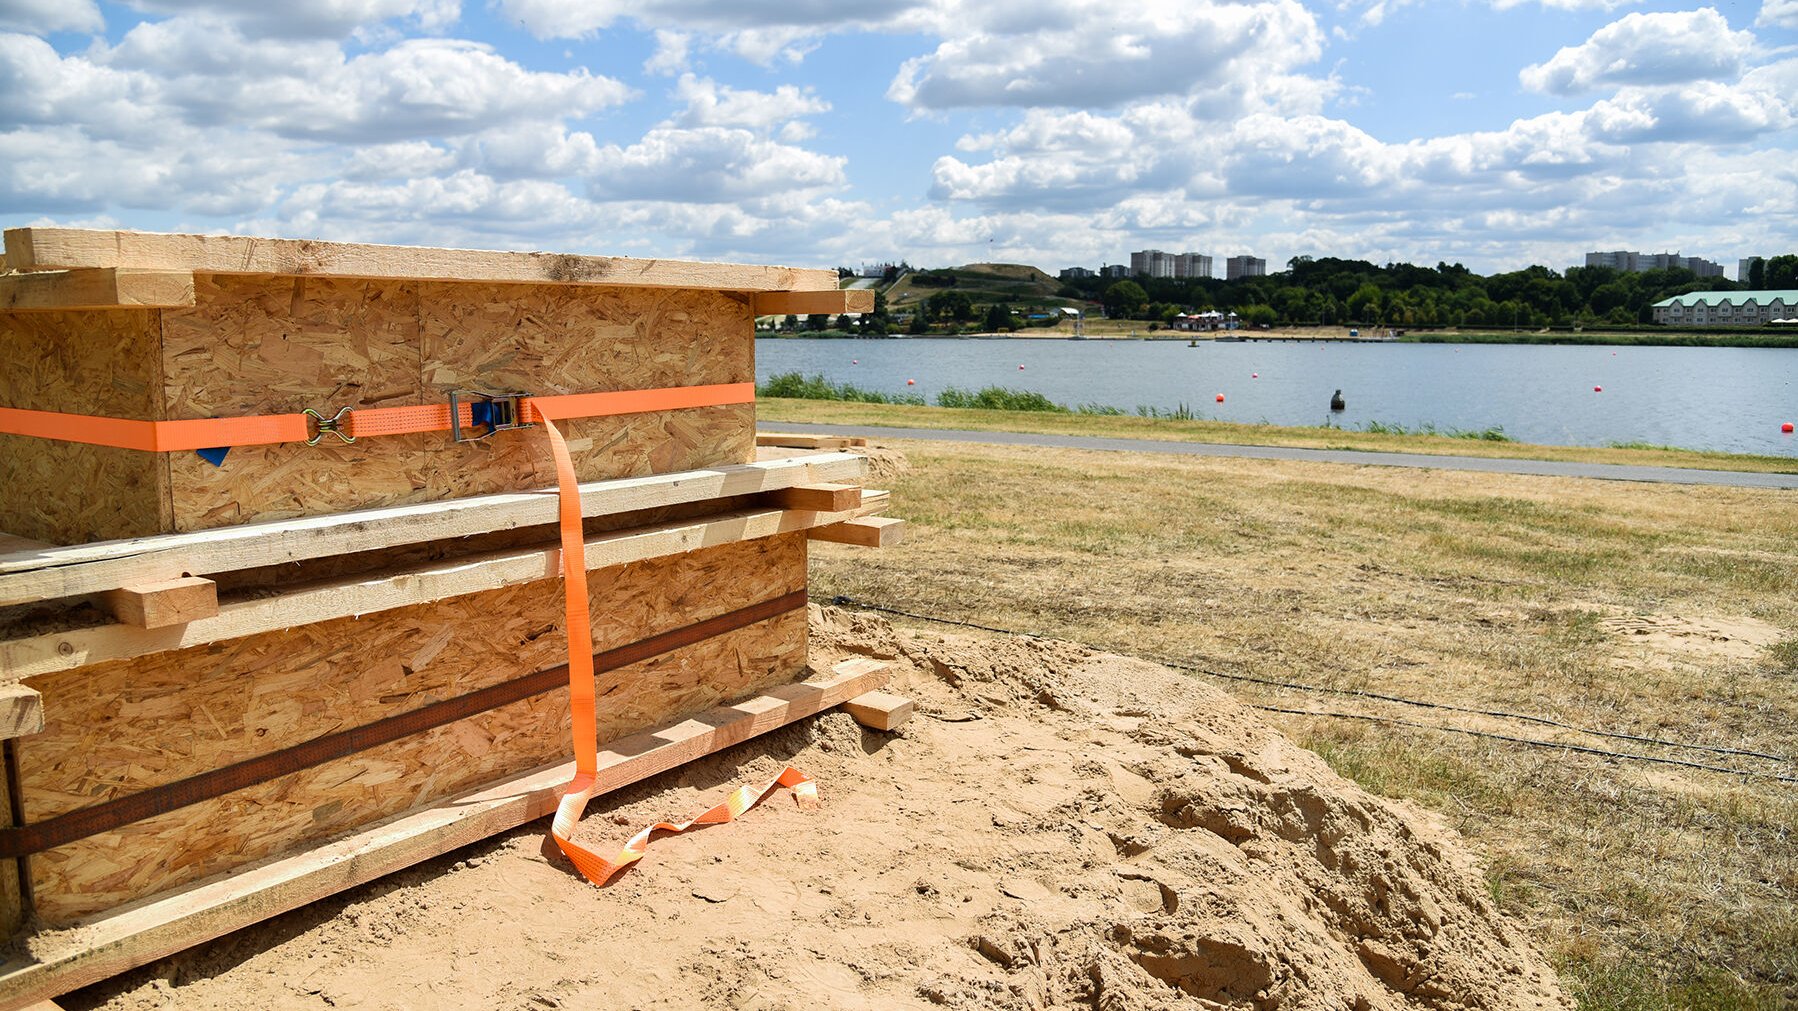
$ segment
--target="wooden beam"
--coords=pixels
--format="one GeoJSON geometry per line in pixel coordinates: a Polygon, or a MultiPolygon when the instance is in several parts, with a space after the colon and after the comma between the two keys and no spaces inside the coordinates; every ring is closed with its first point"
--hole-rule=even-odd
{"type": "Polygon", "coordinates": [[[513,252],[392,246],[237,236],[194,235],[31,227],[5,230],[5,266],[14,272],[74,268],[132,268],[226,274],[297,275],[331,277],[697,288],[749,292],[837,292],[838,279],[834,270],[529,252],[513,252]]]}
{"type": "Polygon", "coordinates": [[[757,437],[757,447],[774,447],[825,450],[840,450],[867,445],[868,439],[858,437],[758,432],[757,437]]]}
{"type": "MultiPolygon", "coordinates": [[[[132,904],[83,923],[80,929],[36,940],[29,954],[17,955],[0,967],[0,1009],[12,1009],[71,991],[553,813],[574,771],[573,762],[540,768],[381,823],[319,847],[232,872],[132,904]]],[[[824,711],[887,683],[887,664],[859,659],[840,664],[828,675],[778,689],[737,704],[709,710],[684,721],[603,745],[599,758],[600,793],[614,791],[824,711]]],[[[586,888],[571,872],[567,887],[586,888]]]]}
{"type": "Polygon", "coordinates": [[[103,592],[98,595],[103,607],[122,623],[144,629],[155,629],[183,624],[217,615],[219,611],[216,582],[203,577],[184,576],[172,579],[130,586],[103,592]]]}
{"type": "Polygon", "coordinates": [[[42,701],[38,692],[22,685],[14,684],[0,685],[0,740],[10,740],[42,732],[44,725],[42,701]]]}
{"type": "Polygon", "coordinates": [[[752,311],[754,316],[866,313],[873,311],[875,299],[873,290],[845,289],[832,291],[771,291],[757,292],[752,299],[752,311]]]}
{"type": "Polygon", "coordinates": [[[862,490],[859,486],[837,483],[797,486],[772,492],[766,498],[772,503],[788,509],[798,509],[825,512],[840,512],[858,509],[862,503],[862,490]]]}
{"type": "MultiPolygon", "coordinates": [[[[72,670],[109,660],[125,659],[351,616],[433,602],[445,598],[557,577],[560,572],[560,546],[552,540],[537,546],[446,560],[423,567],[384,571],[294,587],[279,595],[252,597],[222,604],[216,616],[158,629],[116,624],[46,633],[0,643],[0,684],[53,672],[72,670]]],[[[586,541],[586,565],[590,569],[620,565],[724,544],[839,524],[854,517],[854,510],[832,513],[776,509],[744,510],[598,535],[586,541]]]]}
{"type": "Polygon", "coordinates": [[[898,544],[902,541],[904,523],[902,519],[885,517],[867,516],[809,530],[807,535],[811,539],[873,548],[890,547],[898,544]]]}
{"type": "Polygon", "coordinates": [[[49,311],[170,308],[194,306],[195,302],[194,278],[191,271],[148,270],[131,268],[94,268],[86,269],[0,275],[0,311],[49,311]]]}
{"type": "Polygon", "coordinates": [[[912,700],[880,691],[873,691],[850,700],[843,705],[844,710],[861,725],[878,731],[889,732],[896,730],[910,719],[916,709],[912,700]]]}
{"type": "MultiPolygon", "coordinates": [[[[558,512],[554,490],[483,496],[121,540],[61,547],[39,547],[0,555],[0,606],[103,592],[128,584],[192,574],[202,575],[435,540],[448,540],[515,528],[555,524],[558,512]]],[[[594,517],[769,491],[799,485],[860,479],[865,466],[863,458],[844,452],[592,483],[581,486],[583,516],[594,517]]]]}

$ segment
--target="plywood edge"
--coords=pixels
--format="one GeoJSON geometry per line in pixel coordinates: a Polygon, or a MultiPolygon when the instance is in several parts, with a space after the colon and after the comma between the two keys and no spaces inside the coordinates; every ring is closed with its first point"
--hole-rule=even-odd
{"type": "MultiPolygon", "coordinates": [[[[275,859],[132,904],[84,923],[68,933],[67,947],[39,952],[32,961],[13,960],[0,967],[0,1011],[12,1011],[71,991],[550,814],[574,773],[573,762],[540,768],[443,801],[301,853],[275,859]]],[[[857,658],[837,665],[830,674],[784,687],[733,705],[712,709],[680,722],[611,742],[600,751],[599,793],[614,791],[827,710],[884,685],[890,675],[885,663],[857,658]]],[[[568,888],[588,887],[571,874],[568,888]]]]}
{"type": "Polygon", "coordinates": [[[194,306],[195,302],[194,278],[192,271],[122,268],[89,268],[0,275],[0,312],[177,308],[194,306]]]}
{"type": "Polygon", "coordinates": [[[5,265],[14,272],[82,268],[127,268],[186,271],[192,273],[287,275],[382,279],[693,288],[746,292],[835,292],[839,280],[835,270],[658,259],[380,245],[292,239],[29,227],[5,230],[5,265]]]}
{"type": "MultiPolygon", "coordinates": [[[[258,596],[221,605],[216,615],[160,628],[115,624],[47,633],[0,643],[0,684],[110,661],[175,650],[356,615],[365,615],[560,576],[560,546],[548,541],[537,547],[475,556],[298,587],[276,596],[258,596]]],[[[853,511],[835,512],[765,509],[736,511],[697,520],[678,521],[598,535],[586,540],[586,564],[590,571],[727,544],[839,524],[853,517],[853,511]]]]}
{"type": "MultiPolygon", "coordinates": [[[[557,499],[554,490],[482,496],[147,537],[60,547],[26,547],[0,556],[0,606],[104,592],[134,582],[218,573],[435,540],[446,540],[557,522],[557,499]]],[[[581,486],[583,516],[596,517],[770,491],[797,485],[860,480],[866,466],[863,458],[844,452],[591,483],[581,486]]]]}
{"type": "Polygon", "coordinates": [[[874,311],[875,293],[871,290],[836,290],[832,291],[795,291],[757,292],[751,300],[752,314],[756,316],[867,313],[874,311]]]}

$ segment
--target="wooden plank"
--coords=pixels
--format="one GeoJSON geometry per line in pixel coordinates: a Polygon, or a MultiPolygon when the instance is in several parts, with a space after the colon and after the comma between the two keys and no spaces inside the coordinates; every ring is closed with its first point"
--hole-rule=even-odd
{"type": "Polygon", "coordinates": [[[44,729],[44,717],[41,695],[36,691],[20,684],[0,684],[0,742],[39,733],[44,729]]]}
{"type": "MultiPolygon", "coordinates": [[[[422,542],[451,539],[557,522],[557,499],[554,490],[500,494],[235,526],[210,530],[32,550],[0,555],[0,606],[102,592],[133,582],[224,572],[422,542]]],[[[603,516],[774,490],[795,485],[858,479],[865,466],[861,457],[838,453],[583,484],[581,488],[583,516],[603,516]]]]}
{"type": "Polygon", "coordinates": [[[102,605],[121,623],[143,629],[156,629],[183,624],[218,615],[219,607],[216,582],[197,576],[184,576],[171,579],[133,585],[102,592],[99,596],[102,605]]]}
{"type": "Polygon", "coordinates": [[[843,450],[851,447],[854,443],[850,437],[758,432],[757,437],[757,447],[776,447],[821,450],[843,450]]]}
{"type": "Polygon", "coordinates": [[[191,271],[148,270],[129,268],[94,268],[88,269],[0,275],[0,311],[39,311],[166,308],[192,306],[195,302],[194,279],[191,271]]]}
{"type": "Polygon", "coordinates": [[[808,535],[811,539],[874,548],[895,546],[902,541],[904,521],[897,518],[869,516],[808,530],[808,535]]]}
{"type": "MultiPolygon", "coordinates": [[[[52,632],[0,643],[0,684],[115,660],[137,657],[356,615],[364,615],[558,577],[561,551],[555,541],[537,547],[458,558],[425,567],[357,576],[298,587],[276,596],[262,596],[224,603],[215,616],[161,628],[116,624],[52,632]]],[[[841,524],[855,516],[853,510],[827,513],[801,510],[746,510],[598,535],[586,540],[586,562],[589,570],[667,556],[716,546],[841,524]]]]}
{"type": "Polygon", "coordinates": [[[915,705],[911,699],[875,690],[844,703],[844,710],[864,727],[884,732],[894,731],[907,722],[914,713],[915,705]]]}
{"type": "Polygon", "coordinates": [[[866,313],[874,311],[875,293],[871,290],[845,290],[832,291],[770,291],[758,292],[753,296],[752,311],[755,316],[866,313]]]}
{"type": "Polygon", "coordinates": [[[228,274],[294,275],[328,277],[699,288],[734,291],[836,291],[838,280],[834,270],[564,254],[410,247],[235,236],[171,234],[58,228],[32,227],[5,230],[5,267],[16,272],[69,268],[133,268],[228,274]]]}
{"type": "MultiPolygon", "coordinates": [[[[573,762],[538,768],[302,852],[223,875],[101,915],[65,935],[62,947],[47,946],[0,966],[0,1011],[25,1007],[33,1001],[60,995],[550,814],[574,773],[573,762]]],[[[860,658],[839,664],[829,675],[771,691],[735,705],[719,707],[680,722],[610,742],[599,753],[601,792],[614,791],[827,710],[885,684],[889,674],[885,663],[860,658]]],[[[581,887],[571,874],[569,887],[581,887]]]]}
{"type": "Polygon", "coordinates": [[[810,510],[825,512],[841,512],[857,509],[862,503],[862,489],[858,486],[839,483],[820,484],[796,486],[776,491],[767,496],[769,501],[784,508],[810,510]]]}

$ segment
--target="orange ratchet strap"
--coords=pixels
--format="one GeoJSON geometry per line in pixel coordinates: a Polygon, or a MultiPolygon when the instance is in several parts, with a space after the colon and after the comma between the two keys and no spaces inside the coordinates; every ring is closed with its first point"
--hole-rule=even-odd
{"type": "MultiPolygon", "coordinates": [[[[407,407],[344,409],[330,419],[317,412],[230,418],[146,421],[0,407],[0,433],[155,452],[172,452],[294,442],[314,442],[325,433],[334,433],[347,442],[362,437],[477,428],[477,414],[486,407],[484,396],[477,403],[460,402],[453,415],[449,404],[407,407]]],[[[515,402],[518,424],[534,424],[553,418],[568,419],[749,403],[755,398],[753,382],[567,395],[490,398],[515,402]]]]}

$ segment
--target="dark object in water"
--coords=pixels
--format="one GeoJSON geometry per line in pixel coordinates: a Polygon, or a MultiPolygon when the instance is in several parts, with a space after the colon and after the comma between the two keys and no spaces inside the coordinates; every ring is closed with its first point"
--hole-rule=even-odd
{"type": "Polygon", "coordinates": [[[1342,395],[1342,391],[1338,388],[1332,396],[1330,402],[1330,410],[1334,412],[1340,412],[1346,410],[1346,403],[1342,395]]]}

